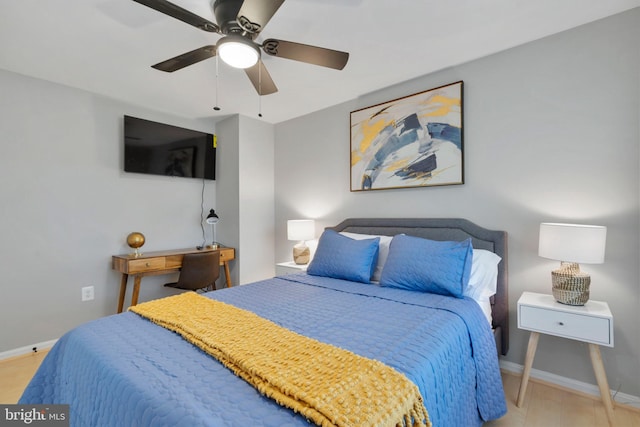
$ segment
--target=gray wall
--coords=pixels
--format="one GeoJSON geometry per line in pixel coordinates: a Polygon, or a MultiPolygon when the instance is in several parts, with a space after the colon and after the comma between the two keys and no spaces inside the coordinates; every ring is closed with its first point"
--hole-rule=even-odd
{"type": "MultiPolygon", "coordinates": [[[[611,387],[640,397],[640,365],[639,204],[640,49],[640,8],[628,12],[494,55],[406,82],[322,111],[276,125],[276,261],[290,261],[293,242],[286,241],[286,219],[316,218],[317,232],[348,217],[464,217],[488,228],[506,230],[509,234],[511,332],[511,348],[505,360],[523,364],[528,334],[516,328],[516,302],[523,291],[550,293],[550,271],[558,264],[537,256],[538,226],[543,220],[599,224],[609,227],[605,264],[582,266],[592,276],[591,299],[608,301],[615,318],[615,348],[601,349],[611,387]],[[464,80],[464,131],[465,185],[352,193],[349,189],[349,115],[350,111],[460,80],[464,80]]],[[[541,337],[534,368],[595,384],[586,344],[545,336],[541,337]]]]}
{"type": "MultiPolygon", "coordinates": [[[[0,201],[0,274],[1,280],[0,313],[0,353],[60,337],[63,333],[85,321],[112,314],[116,311],[120,277],[111,268],[111,255],[130,252],[125,239],[131,231],[140,231],[147,236],[143,251],[190,247],[202,244],[202,232],[200,227],[202,180],[123,173],[123,118],[125,114],[208,132],[215,130],[213,120],[194,120],[171,116],[143,108],[118,102],[86,92],[0,70],[0,201]],[[95,285],[95,300],[81,303],[81,287],[95,285]]],[[[139,299],[146,300],[172,294],[161,286],[170,276],[144,278],[139,299]]],[[[216,181],[206,181],[204,192],[204,209],[212,208],[216,193],[216,181]]],[[[127,298],[129,302],[132,286],[130,282],[127,298]]]]}

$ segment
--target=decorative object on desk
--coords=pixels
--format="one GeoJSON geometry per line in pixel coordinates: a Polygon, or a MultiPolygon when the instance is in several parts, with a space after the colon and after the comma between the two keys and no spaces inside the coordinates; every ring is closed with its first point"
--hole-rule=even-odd
{"type": "Polygon", "coordinates": [[[287,220],[287,228],[288,240],[300,241],[293,247],[293,258],[295,263],[299,265],[307,264],[310,260],[310,250],[305,241],[315,239],[315,224],[314,220],[287,220]]]}
{"type": "Polygon", "coordinates": [[[134,249],[133,255],[137,257],[141,255],[139,248],[143,246],[145,242],[145,237],[142,233],[138,232],[131,232],[127,237],[127,245],[134,249]]]}
{"type": "Polygon", "coordinates": [[[606,235],[606,226],[552,223],[541,223],[539,235],[539,256],[561,261],[561,268],[552,271],[552,293],[558,302],[570,305],[584,305],[589,299],[590,275],[580,271],[579,263],[592,264],[599,264],[604,262],[606,235]]]}
{"type": "Polygon", "coordinates": [[[212,241],[211,245],[208,245],[208,247],[214,249],[218,249],[219,245],[216,240],[216,225],[220,217],[216,214],[214,209],[210,209],[210,212],[205,220],[207,224],[211,225],[212,231],[212,241]]]}

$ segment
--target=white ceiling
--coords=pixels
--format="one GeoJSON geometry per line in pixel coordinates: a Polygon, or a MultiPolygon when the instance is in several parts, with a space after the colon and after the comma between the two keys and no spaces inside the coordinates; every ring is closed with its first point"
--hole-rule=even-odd
{"type": "MultiPolygon", "coordinates": [[[[130,0],[0,0],[0,68],[82,89],[153,109],[189,118],[215,117],[237,113],[256,118],[261,107],[264,121],[276,123],[352,99],[382,88],[496,52],[639,6],[639,0],[286,0],[258,39],[275,38],[351,52],[347,66],[341,71],[263,55],[263,60],[279,90],[260,99],[243,71],[230,68],[220,62],[217,102],[223,110],[216,112],[211,108],[216,104],[215,59],[210,59],[173,73],[164,73],[149,67],[153,64],[216,41],[221,36],[202,31],[130,0]]],[[[176,4],[215,22],[208,0],[174,0],[176,4]]]]}

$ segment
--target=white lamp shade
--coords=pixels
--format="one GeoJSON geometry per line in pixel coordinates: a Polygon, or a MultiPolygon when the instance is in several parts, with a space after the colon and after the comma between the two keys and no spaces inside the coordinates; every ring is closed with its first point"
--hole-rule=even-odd
{"type": "Polygon", "coordinates": [[[566,224],[556,223],[541,223],[539,235],[539,249],[538,254],[542,257],[566,262],[592,264],[598,264],[604,262],[607,227],[592,225],[566,224]]]}
{"type": "Polygon", "coordinates": [[[315,224],[314,220],[287,220],[287,228],[288,240],[292,240],[301,241],[311,240],[315,238],[315,224]]]}

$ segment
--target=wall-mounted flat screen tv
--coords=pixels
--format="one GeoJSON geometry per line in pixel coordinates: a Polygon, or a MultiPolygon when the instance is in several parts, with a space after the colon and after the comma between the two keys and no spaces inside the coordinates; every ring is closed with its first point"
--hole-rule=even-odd
{"type": "Polygon", "coordinates": [[[124,171],[129,172],[159,175],[198,178],[215,180],[216,149],[214,135],[204,132],[192,130],[124,115],[124,171]]]}

